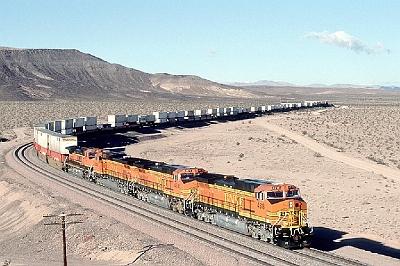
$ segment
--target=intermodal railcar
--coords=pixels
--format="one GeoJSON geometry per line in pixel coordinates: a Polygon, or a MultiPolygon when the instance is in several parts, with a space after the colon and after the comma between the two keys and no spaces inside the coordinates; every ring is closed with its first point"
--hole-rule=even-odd
{"type": "MultiPolygon", "coordinates": [[[[308,246],[314,229],[308,220],[307,204],[301,196],[299,188],[292,184],[245,178],[209,172],[202,168],[171,164],[127,156],[109,149],[78,147],[78,135],[87,132],[98,132],[102,130],[117,130],[121,127],[140,125],[140,115],[112,115],[108,117],[110,127],[97,125],[97,117],[78,118],[34,124],[34,146],[37,156],[43,161],[55,167],[114,190],[131,195],[147,202],[185,214],[215,225],[257,238],[263,241],[289,248],[299,248],[308,246]]],[[[144,120],[143,124],[152,126],[151,120],[163,124],[167,118],[170,123],[194,121],[198,118],[211,119],[244,113],[278,111],[284,108],[294,108],[291,103],[278,106],[269,106],[235,109],[235,107],[189,111],[188,114],[179,112],[154,112],[151,119],[144,120]],[[189,112],[197,116],[193,118],[189,112]]],[[[329,106],[327,102],[306,102],[293,105],[300,107],[311,108],[315,106],[329,106]]]]}

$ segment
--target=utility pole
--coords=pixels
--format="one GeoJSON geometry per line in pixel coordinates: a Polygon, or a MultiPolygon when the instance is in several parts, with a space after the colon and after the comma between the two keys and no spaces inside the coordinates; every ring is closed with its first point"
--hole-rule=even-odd
{"type": "Polygon", "coordinates": [[[83,223],[82,221],[78,221],[66,222],[66,217],[69,216],[75,216],[84,215],[82,214],[67,214],[63,213],[56,215],[46,215],[42,216],[45,218],[54,217],[60,217],[62,222],[54,221],[50,223],[46,223],[43,225],[59,225],[61,224],[62,228],[62,232],[63,250],[63,256],[64,266],[67,266],[66,246],[66,235],[65,233],[66,225],[69,224],[83,223]]]}

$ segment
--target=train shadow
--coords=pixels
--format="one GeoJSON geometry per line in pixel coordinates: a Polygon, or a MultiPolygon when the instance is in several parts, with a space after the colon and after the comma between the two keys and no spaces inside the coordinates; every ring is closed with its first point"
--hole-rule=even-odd
{"type": "Polygon", "coordinates": [[[345,237],[348,233],[327,228],[323,227],[314,227],[314,235],[311,241],[311,247],[314,248],[325,251],[332,251],[344,247],[348,246],[360,249],[374,253],[390,257],[397,259],[400,259],[400,250],[387,246],[380,242],[365,238],[359,237],[360,238],[349,237],[345,237]]]}
{"type": "Polygon", "coordinates": [[[246,119],[251,119],[257,117],[251,114],[250,115],[237,117],[235,116],[221,117],[214,120],[209,120],[189,121],[170,124],[156,124],[151,126],[119,128],[120,129],[102,129],[102,130],[79,135],[78,140],[78,146],[83,147],[110,148],[118,147],[121,148],[141,141],[159,138],[163,137],[162,130],[173,128],[180,130],[205,127],[212,125],[217,124],[246,119]]]}
{"type": "Polygon", "coordinates": [[[215,123],[209,121],[198,121],[191,123],[184,123],[164,125],[159,125],[142,127],[128,128],[123,128],[115,130],[104,130],[87,134],[83,134],[79,135],[78,140],[78,146],[83,147],[94,147],[103,149],[106,148],[108,149],[117,147],[121,150],[124,150],[124,147],[133,144],[143,141],[152,140],[165,137],[163,134],[163,131],[169,128],[184,129],[205,127],[215,123]]]}

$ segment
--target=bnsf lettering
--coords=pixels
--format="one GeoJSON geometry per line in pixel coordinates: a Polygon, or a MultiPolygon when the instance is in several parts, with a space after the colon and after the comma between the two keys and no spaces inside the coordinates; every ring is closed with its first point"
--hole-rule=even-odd
{"type": "Polygon", "coordinates": [[[236,205],[237,206],[241,206],[242,204],[243,199],[242,197],[238,197],[237,195],[229,193],[224,193],[224,198],[225,202],[229,202],[236,205]]]}
{"type": "Polygon", "coordinates": [[[107,168],[111,171],[109,172],[117,172],[118,168],[116,165],[110,164],[110,166],[109,164],[107,168]]]}
{"type": "Polygon", "coordinates": [[[158,183],[165,187],[167,184],[167,180],[162,178],[163,177],[158,177],[157,179],[157,183],[158,183]]]}

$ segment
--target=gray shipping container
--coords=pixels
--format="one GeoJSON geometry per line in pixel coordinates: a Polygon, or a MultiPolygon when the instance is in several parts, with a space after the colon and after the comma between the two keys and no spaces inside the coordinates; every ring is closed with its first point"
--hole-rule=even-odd
{"type": "Polygon", "coordinates": [[[187,110],[189,111],[185,111],[185,117],[193,117],[194,115],[194,110],[187,110]]]}
{"type": "Polygon", "coordinates": [[[176,113],[176,117],[179,118],[184,118],[185,116],[185,111],[179,111],[177,112],[176,113]]]}
{"type": "Polygon", "coordinates": [[[130,114],[132,115],[127,115],[126,117],[126,121],[129,123],[137,123],[138,121],[138,115],[134,114],[130,114]]]}
{"type": "Polygon", "coordinates": [[[168,112],[167,117],[168,119],[172,119],[176,118],[177,114],[176,112],[168,112]]]}
{"type": "Polygon", "coordinates": [[[108,115],[108,123],[112,124],[115,123],[126,122],[126,115],[124,114],[118,114],[114,115],[108,115]]]}
{"type": "Polygon", "coordinates": [[[151,123],[155,121],[155,115],[146,115],[146,119],[147,123],[151,123]]]}
{"type": "Polygon", "coordinates": [[[93,116],[87,116],[86,118],[85,116],[85,121],[84,125],[86,126],[90,126],[97,125],[97,117],[93,116]]]}
{"type": "Polygon", "coordinates": [[[140,116],[142,115],[138,116],[138,120],[139,124],[146,124],[147,122],[146,115],[140,116]]]}
{"type": "Polygon", "coordinates": [[[215,108],[211,109],[207,109],[207,115],[212,115],[216,116],[217,114],[217,109],[215,108]]]}
{"type": "Polygon", "coordinates": [[[166,119],[168,116],[167,112],[153,112],[154,117],[155,115],[155,120],[163,118],[164,119],[166,119]]]}
{"type": "Polygon", "coordinates": [[[79,128],[84,126],[84,118],[82,117],[78,118],[74,118],[73,121],[73,128],[79,128]]]}
{"type": "Polygon", "coordinates": [[[73,127],[73,119],[63,119],[65,120],[61,120],[61,130],[70,129],[74,128],[73,127]]]}
{"type": "Polygon", "coordinates": [[[61,120],[57,120],[55,121],[54,122],[54,127],[53,131],[60,133],[61,133],[61,120]]]}
{"type": "Polygon", "coordinates": [[[167,123],[168,122],[167,118],[159,118],[155,120],[155,123],[164,124],[162,123],[167,123]]]}
{"type": "Polygon", "coordinates": [[[61,129],[61,134],[68,135],[72,135],[73,131],[73,129],[71,128],[67,129],[61,129]]]}
{"type": "Polygon", "coordinates": [[[90,131],[97,130],[97,124],[93,125],[85,125],[83,128],[84,131],[90,131]]]}

